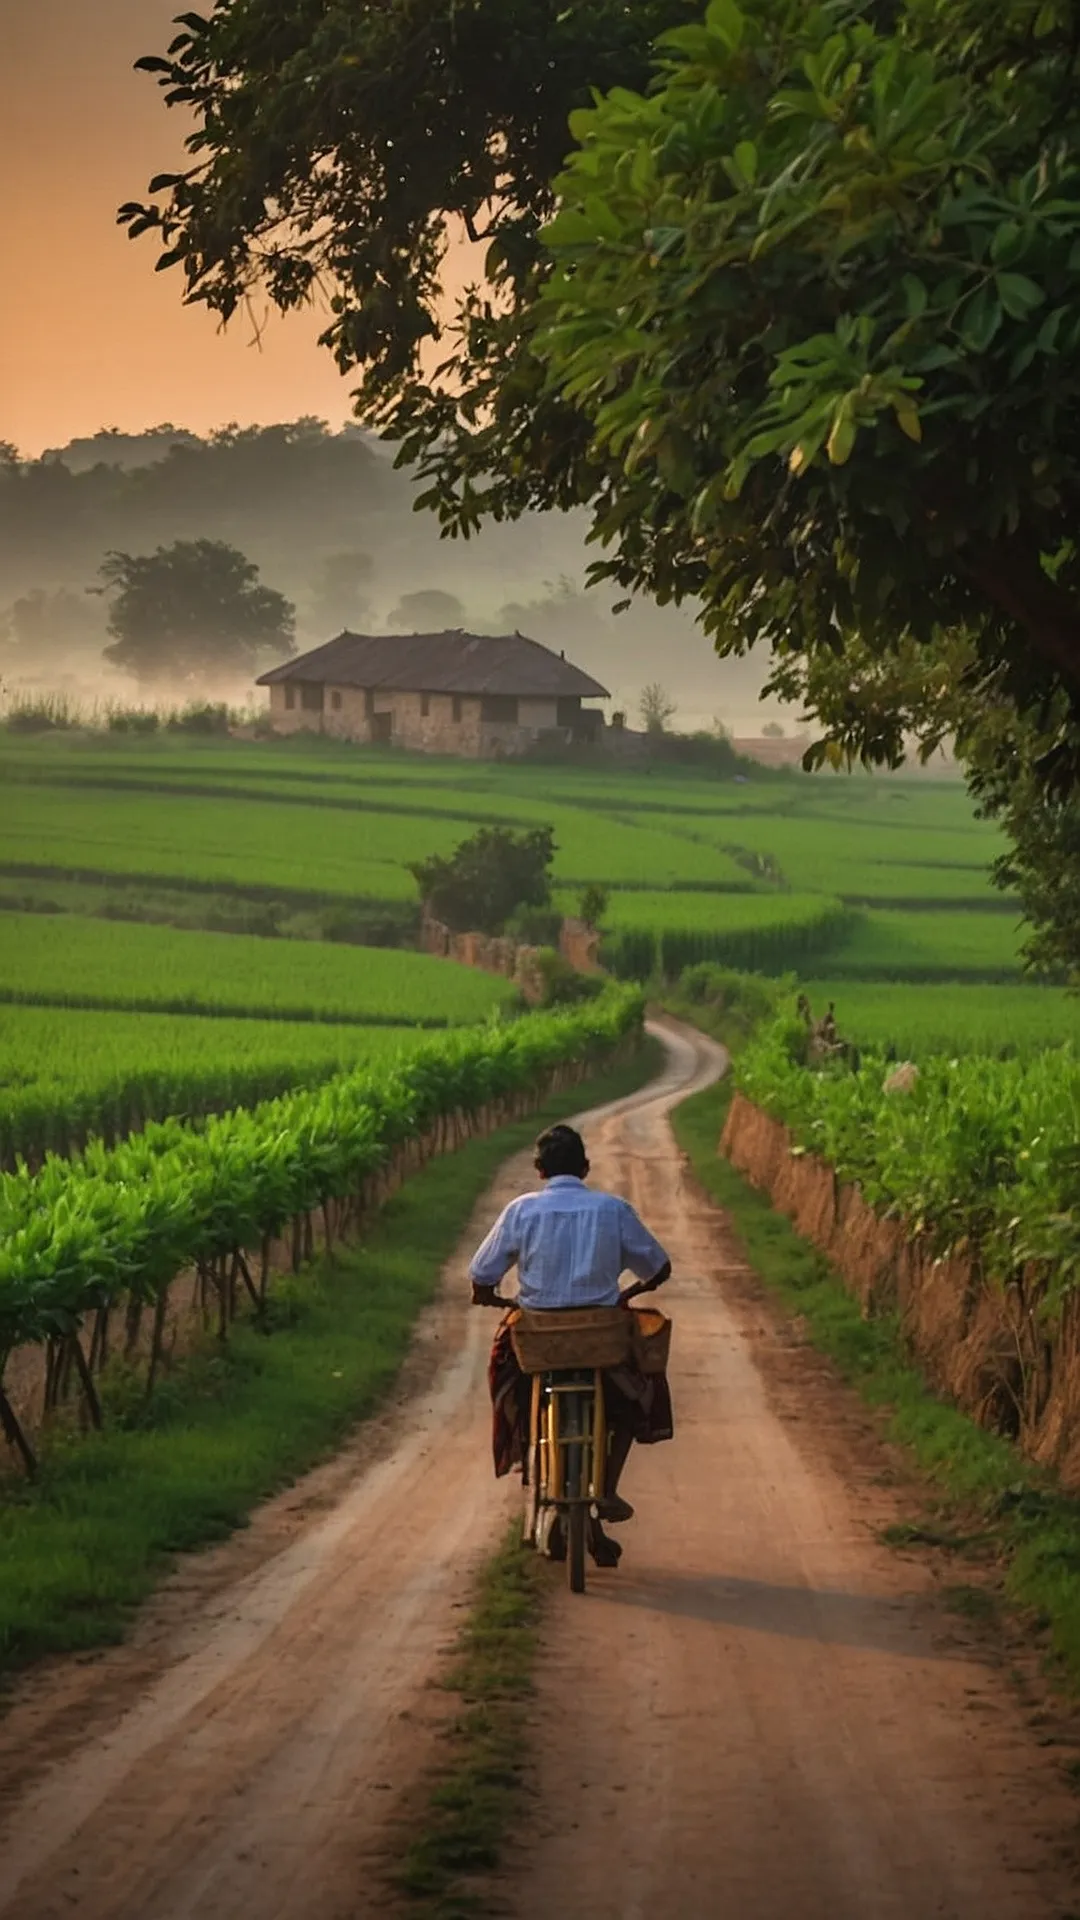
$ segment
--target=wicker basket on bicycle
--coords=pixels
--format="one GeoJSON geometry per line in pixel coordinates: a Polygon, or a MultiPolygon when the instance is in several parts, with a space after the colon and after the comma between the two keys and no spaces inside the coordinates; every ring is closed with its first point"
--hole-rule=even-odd
{"type": "Polygon", "coordinates": [[[666,1369],[672,1323],[654,1309],[585,1308],[568,1310],[543,1310],[516,1309],[510,1323],[512,1344],[519,1365],[526,1375],[562,1369],[606,1369],[631,1366],[647,1374],[661,1373],[666,1369]]]}

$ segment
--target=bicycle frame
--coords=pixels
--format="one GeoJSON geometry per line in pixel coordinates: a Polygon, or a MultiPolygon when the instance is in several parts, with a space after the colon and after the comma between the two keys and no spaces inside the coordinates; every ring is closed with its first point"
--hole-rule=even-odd
{"type": "Polygon", "coordinates": [[[569,1580],[572,1591],[584,1591],[584,1554],[591,1507],[604,1493],[608,1449],[602,1373],[597,1369],[562,1369],[533,1375],[530,1428],[530,1460],[532,1464],[532,1535],[537,1546],[545,1544],[556,1515],[562,1520],[566,1542],[569,1580]]]}

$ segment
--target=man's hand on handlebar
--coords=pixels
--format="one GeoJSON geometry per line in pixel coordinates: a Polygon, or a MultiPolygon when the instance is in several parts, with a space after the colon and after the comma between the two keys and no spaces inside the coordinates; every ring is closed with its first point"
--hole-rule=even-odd
{"type": "Polygon", "coordinates": [[[514,1303],[500,1295],[495,1285],[482,1285],[474,1281],[472,1285],[472,1305],[490,1307],[509,1307],[514,1303]]]}
{"type": "Polygon", "coordinates": [[[636,1282],[621,1293],[620,1304],[624,1306],[637,1297],[653,1292],[666,1282],[671,1277],[671,1264],[668,1260],[651,1280],[636,1282]]]}

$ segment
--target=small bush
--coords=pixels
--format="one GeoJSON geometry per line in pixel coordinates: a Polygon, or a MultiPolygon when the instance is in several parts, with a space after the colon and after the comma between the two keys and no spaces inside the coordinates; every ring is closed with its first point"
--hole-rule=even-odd
{"type": "Polygon", "coordinates": [[[223,736],[228,734],[232,723],[232,717],[228,704],[223,703],[190,703],[181,710],[174,710],[168,718],[167,727],[169,731],[189,734],[223,736]]]}
{"type": "Polygon", "coordinates": [[[556,910],[538,907],[521,909],[508,920],[505,931],[508,936],[524,944],[541,947],[557,947],[562,928],[562,915],[556,910]]]}
{"type": "Polygon", "coordinates": [[[578,916],[585,926],[594,931],[599,928],[607,912],[609,904],[609,894],[607,889],[594,883],[583,888],[579,903],[578,916]]]}
{"type": "Polygon", "coordinates": [[[79,709],[64,694],[49,694],[30,698],[21,698],[12,703],[7,715],[6,725],[9,732],[29,734],[74,728],[80,724],[79,709]]]}
{"type": "Polygon", "coordinates": [[[107,727],[110,732],[119,733],[150,734],[158,730],[160,717],[156,710],[139,708],[115,707],[109,710],[107,718],[107,727]]]}
{"type": "Polygon", "coordinates": [[[548,947],[541,950],[537,955],[536,964],[544,989],[541,1004],[545,1007],[568,1006],[597,998],[604,990],[605,982],[602,976],[579,973],[556,949],[548,947]]]}

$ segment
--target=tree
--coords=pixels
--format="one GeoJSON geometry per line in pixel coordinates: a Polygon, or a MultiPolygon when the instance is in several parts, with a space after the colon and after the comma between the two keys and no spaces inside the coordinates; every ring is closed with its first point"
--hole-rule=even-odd
{"type": "Polygon", "coordinates": [[[310,609],[310,621],[316,627],[335,633],[345,630],[359,631],[370,622],[370,604],[368,593],[374,568],[370,556],[360,551],[349,550],[325,555],[316,575],[310,609]]]}
{"type": "MultiPolygon", "coordinates": [[[[966,630],[983,668],[1021,712],[1034,712],[1061,686],[1070,716],[1080,714],[1080,551],[1073,540],[1080,502],[1080,171],[1073,6],[1016,0],[992,10],[959,0],[899,0],[895,6],[800,5],[779,0],[712,0],[704,23],[665,36],[659,88],[648,95],[613,94],[572,123],[579,144],[559,182],[561,208],[545,235],[556,269],[539,290],[531,326],[535,395],[562,397],[576,425],[563,465],[563,487],[593,502],[594,532],[610,549],[595,575],[672,598],[696,594],[719,651],[738,653],[763,638],[784,664],[861,643],[883,657],[910,639],[935,656],[943,630],[966,630]]],[[[469,449],[497,495],[511,446],[515,471],[530,464],[529,389],[519,370],[499,439],[469,449]]],[[[446,462],[431,462],[435,494],[451,522],[465,484],[446,462]]],[[[1057,773],[1075,783],[1080,755],[1060,753],[1057,773]]]]}
{"type": "Polygon", "coordinates": [[[785,737],[783,725],[775,721],[769,721],[762,726],[762,737],[773,739],[781,739],[785,737]]]}
{"type": "Polygon", "coordinates": [[[676,704],[669,696],[661,683],[653,682],[643,687],[639,701],[639,710],[646,733],[654,737],[662,735],[666,731],[667,723],[676,713],[676,704]]]}
{"type": "Polygon", "coordinates": [[[284,311],[310,301],[317,288],[330,292],[333,318],[323,337],[344,373],[363,369],[362,411],[401,408],[435,440],[456,409],[446,392],[482,393],[496,307],[511,312],[525,295],[537,260],[537,229],[553,207],[553,181],[567,149],[567,117],[599,88],[646,85],[655,35],[695,16],[694,0],[398,0],[375,7],[286,0],[220,0],[208,17],[186,13],[167,54],[138,61],[195,125],[186,142],[193,164],[150,181],[150,203],[125,205],[119,216],[133,236],[152,231],[163,244],[158,267],[180,267],[188,297],[228,320],[258,287],[284,311]],[[484,243],[496,294],[465,295],[456,315],[442,292],[443,265],[449,241],[457,236],[484,243]],[[455,331],[461,321],[461,346],[448,349],[449,378],[428,383],[421,373],[421,351],[455,331]]]}
{"type": "MultiPolygon", "coordinates": [[[[670,599],[697,596],[720,651],[740,652],[761,637],[783,656],[864,640],[885,653],[907,636],[932,652],[942,628],[968,627],[985,667],[1005,670],[1008,697],[1029,712],[1060,684],[1080,712],[1080,580],[1076,364],[1080,332],[1075,0],[820,0],[713,0],[700,26],[672,1],[643,6],[401,0],[345,19],[257,0],[188,20],[159,78],[198,121],[191,172],[159,181],[157,209],[128,209],[133,231],[157,225],[195,297],[228,314],[260,275],[279,305],[296,304],[321,275],[338,293],[330,340],[343,367],[365,366],[360,406],[390,423],[428,476],[427,500],[456,531],[533,506],[592,504],[596,532],[610,550],[598,574],[670,599]],[[437,331],[438,275],[449,217],[490,238],[487,285],[467,299],[459,343],[438,386],[417,377],[419,347],[437,331]],[[534,231],[549,206],[565,108],[611,79],[616,88],[572,119],[578,149],[556,184],[561,206],[545,237],[548,266],[537,266],[534,231]],[[661,45],[659,86],[640,92],[648,36],[672,25],[661,45]]],[[[1057,775],[1075,782],[1080,760],[1061,752],[1057,775]]]]}
{"type": "Polygon", "coordinates": [[[15,599],[4,617],[10,651],[8,662],[22,671],[39,672],[63,666],[72,655],[92,642],[100,646],[102,621],[99,610],[84,597],[62,588],[51,592],[39,587],[15,599]]]}
{"type": "Polygon", "coordinates": [[[546,828],[516,832],[500,827],[484,828],[458,846],[450,858],[437,856],[407,865],[417,882],[425,912],[457,932],[477,931],[497,935],[518,908],[543,908],[551,900],[551,865],[555,850],[554,833],[546,828]]]}
{"type": "Polygon", "coordinates": [[[594,883],[583,888],[579,904],[579,917],[586,927],[594,931],[600,927],[608,908],[609,896],[607,889],[594,883]]]}
{"type": "Polygon", "coordinates": [[[455,595],[440,589],[428,588],[405,593],[388,616],[387,624],[398,631],[431,633],[455,630],[463,627],[467,618],[465,606],[455,595]]]}
{"type": "Polygon", "coordinates": [[[113,598],[108,625],[115,643],[105,649],[105,658],[143,682],[192,680],[205,681],[252,673],[267,651],[278,658],[293,652],[294,608],[281,594],[258,583],[258,569],[237,550],[220,541],[181,541],[144,557],[112,551],[100,571],[113,598]]]}

